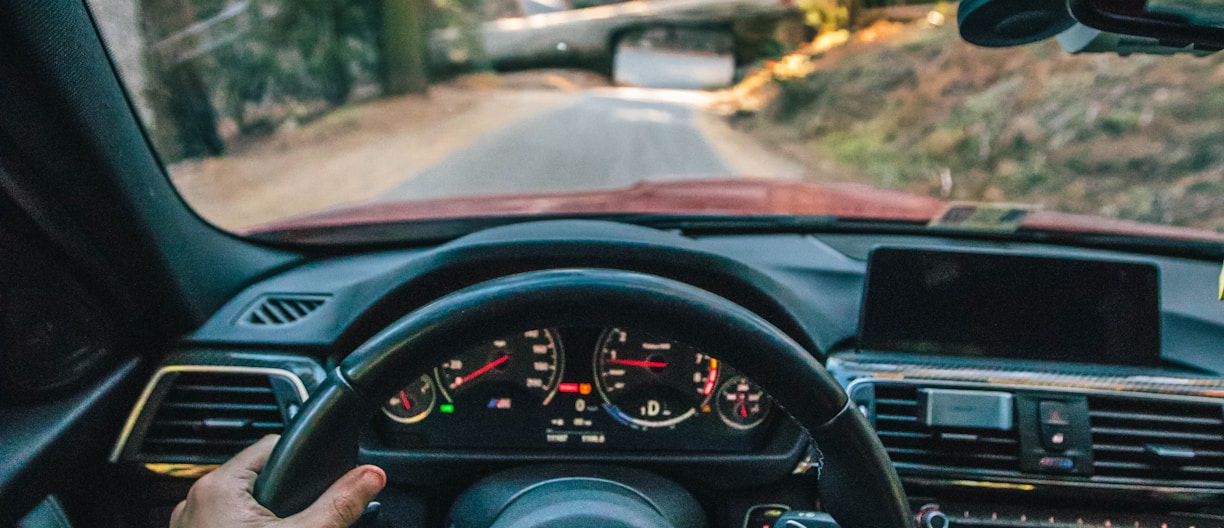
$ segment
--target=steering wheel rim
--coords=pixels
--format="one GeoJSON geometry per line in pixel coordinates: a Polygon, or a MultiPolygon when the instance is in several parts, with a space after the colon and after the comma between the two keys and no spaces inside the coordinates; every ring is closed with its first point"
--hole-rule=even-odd
{"type": "Polygon", "coordinates": [[[254,497],[281,518],[299,512],[315,500],[328,486],[356,464],[359,433],[377,411],[382,396],[394,392],[403,381],[445,360],[448,354],[526,328],[615,324],[675,338],[730,363],[766,390],[782,410],[812,437],[821,450],[818,489],[824,508],[844,527],[903,527],[912,523],[903,489],[883,446],[840,386],[812,355],[766,320],[725,298],[680,282],[641,273],[606,269],[540,270],[491,280],[449,294],[403,317],[361,345],[333,371],[287,427],[255,485],[254,497]]]}

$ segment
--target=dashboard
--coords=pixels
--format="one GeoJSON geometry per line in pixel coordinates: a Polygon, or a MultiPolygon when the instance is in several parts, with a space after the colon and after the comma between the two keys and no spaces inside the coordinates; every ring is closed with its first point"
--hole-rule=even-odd
{"type": "Polygon", "coordinates": [[[381,431],[389,445],[406,449],[419,448],[626,449],[636,450],[746,452],[760,446],[772,406],[767,394],[755,383],[711,355],[670,339],[622,328],[550,328],[526,330],[456,354],[428,373],[406,383],[382,405],[381,431]]]}
{"type": "MultiPolygon", "coordinates": [[[[823,362],[876,430],[900,475],[916,514],[941,508],[954,526],[1224,526],[1224,435],[1224,309],[1215,296],[1220,263],[1053,245],[890,234],[689,234],[600,222],[559,221],[521,224],[480,232],[435,248],[395,250],[319,259],[265,279],[241,292],[163,360],[131,414],[110,460],[158,476],[190,476],[221,461],[254,435],[284,425],[331,369],[378,331],[443,295],[489,279],[532,270],[585,267],[633,270],[685,282],[729,299],[767,320],[823,362]],[[1090,338],[1072,351],[1047,333],[1022,352],[980,353],[978,341],[939,350],[885,333],[874,349],[859,347],[870,257],[877,248],[986,254],[997,260],[985,267],[1014,272],[1039,258],[1106,266],[1077,280],[1110,275],[1138,282],[1093,284],[1118,296],[1101,306],[1129,315],[1090,325],[1130,352],[1110,358],[1090,338]],[[235,423],[234,406],[260,406],[267,414],[235,423]],[[243,387],[202,403],[203,387],[243,387]],[[1148,311],[1126,308],[1140,286],[1148,311]],[[1118,331],[1131,332],[1135,339],[1117,340],[1118,331]]],[[[498,469],[533,464],[607,464],[645,469],[674,480],[698,494],[713,526],[739,528],[777,511],[818,509],[812,483],[819,475],[819,455],[763,389],[710,351],[607,321],[597,326],[526,328],[470,349],[458,350],[424,373],[405,373],[400,390],[384,399],[362,437],[362,457],[391,471],[392,487],[418,507],[426,525],[440,525],[446,507],[460,489],[498,469]]],[[[1062,320],[1109,312],[1058,298],[1059,291],[1077,289],[1067,273],[1042,294],[1062,320]]],[[[905,309],[894,295],[890,309],[871,312],[876,329],[895,330],[919,309],[905,309]]],[[[987,309],[1008,303],[1006,294],[959,296],[990,300],[987,309]]],[[[880,297],[886,301],[911,279],[899,275],[880,297]]],[[[987,308],[974,308],[952,322],[965,327],[987,308]]],[[[908,321],[919,330],[946,323],[908,321]]]]}

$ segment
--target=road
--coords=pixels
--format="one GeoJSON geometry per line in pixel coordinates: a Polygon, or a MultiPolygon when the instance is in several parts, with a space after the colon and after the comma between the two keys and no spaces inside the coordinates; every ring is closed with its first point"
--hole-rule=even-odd
{"type": "Polygon", "coordinates": [[[418,200],[438,197],[612,189],[621,188],[640,181],[732,177],[749,172],[761,176],[797,178],[801,171],[790,166],[779,168],[775,161],[755,162],[770,157],[761,151],[744,155],[743,146],[727,136],[735,132],[717,128],[722,123],[702,109],[710,96],[705,92],[619,88],[588,90],[574,95],[574,100],[566,105],[515,122],[475,139],[472,143],[381,194],[379,200],[418,200]]]}
{"type": "Polygon", "coordinates": [[[428,95],[387,98],[345,107],[298,128],[286,128],[268,136],[236,141],[227,156],[178,163],[169,167],[173,183],[198,213],[222,228],[239,231],[270,222],[337,208],[388,200],[416,200],[450,196],[617,188],[644,180],[744,176],[764,176],[800,179],[803,171],[707,110],[713,95],[698,91],[595,87],[578,77],[536,72],[498,76],[498,88],[435,86],[428,95]]]}

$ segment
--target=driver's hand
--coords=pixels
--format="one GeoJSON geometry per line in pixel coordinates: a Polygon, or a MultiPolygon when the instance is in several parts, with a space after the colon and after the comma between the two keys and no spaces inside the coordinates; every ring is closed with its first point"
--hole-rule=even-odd
{"type": "Polygon", "coordinates": [[[190,489],[187,498],[176,506],[170,521],[171,528],[249,528],[264,527],[287,528],[347,528],[359,519],[365,507],[386,484],[386,475],[380,468],[370,465],[360,466],[348,472],[333,484],[310,506],[301,512],[288,518],[280,519],[257,502],[252,495],[256,478],[265,465],[279,437],[271,434],[237,454],[232,459],[198,481],[190,489]]]}

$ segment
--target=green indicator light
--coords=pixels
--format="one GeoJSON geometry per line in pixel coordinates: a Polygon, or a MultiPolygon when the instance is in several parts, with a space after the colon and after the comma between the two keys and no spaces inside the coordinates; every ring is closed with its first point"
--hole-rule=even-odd
{"type": "Polygon", "coordinates": [[[454,413],[454,408],[453,404],[441,404],[439,407],[439,411],[443,413],[454,413]]]}

